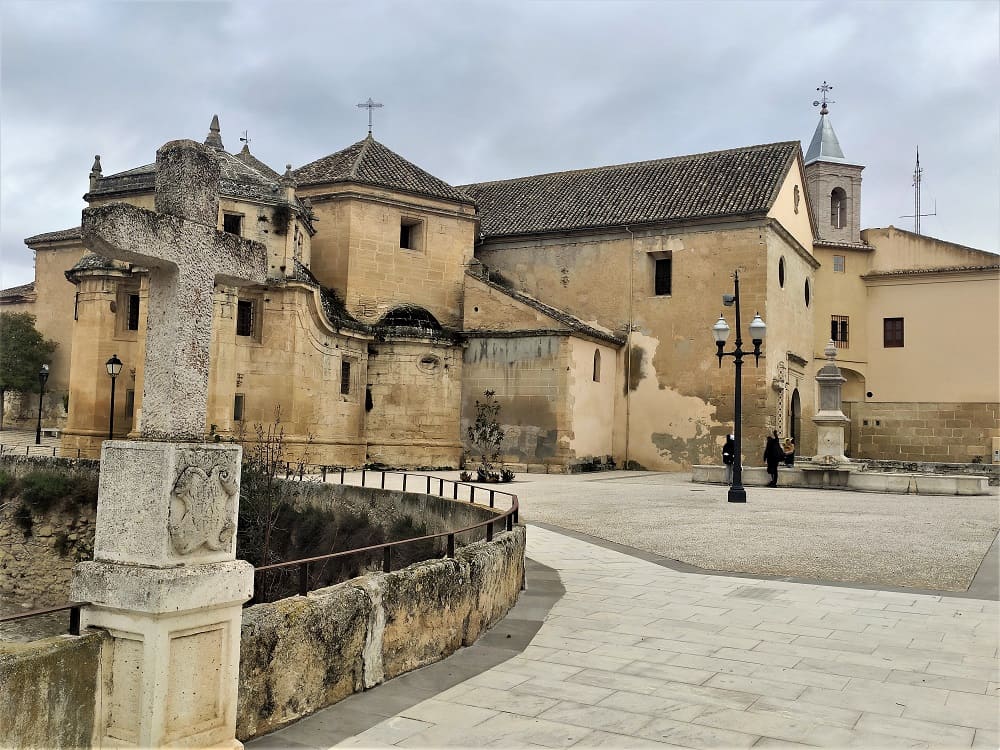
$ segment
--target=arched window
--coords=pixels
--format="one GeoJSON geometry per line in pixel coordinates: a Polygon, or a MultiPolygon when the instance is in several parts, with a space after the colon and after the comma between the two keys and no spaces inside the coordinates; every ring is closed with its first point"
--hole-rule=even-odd
{"type": "Polygon", "coordinates": [[[595,349],[593,361],[593,382],[600,382],[601,358],[600,351],[595,349]]]}
{"type": "Polygon", "coordinates": [[[831,193],[831,222],[832,226],[839,229],[847,226],[847,197],[844,189],[837,187],[831,193]]]}

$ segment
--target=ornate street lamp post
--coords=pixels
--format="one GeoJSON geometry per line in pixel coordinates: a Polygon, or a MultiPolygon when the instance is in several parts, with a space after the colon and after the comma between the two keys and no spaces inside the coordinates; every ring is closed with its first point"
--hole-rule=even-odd
{"type": "Polygon", "coordinates": [[[42,364],[39,373],[40,391],[39,396],[38,413],[35,445],[41,445],[41,425],[43,400],[45,384],[49,375],[49,364],[42,364]]]}
{"type": "MultiPolygon", "coordinates": [[[[735,350],[725,353],[724,347],[730,333],[730,329],[722,314],[712,329],[716,342],[720,369],[724,355],[734,357],[735,365],[734,430],[735,453],[733,467],[732,482],[728,494],[728,502],[746,503],[746,492],[742,484],[741,434],[742,428],[742,390],[741,373],[743,356],[750,354],[742,350],[743,341],[741,336],[739,284],[738,271],[734,273],[734,295],[723,295],[723,305],[728,306],[735,305],[735,323],[736,333],[735,350]]],[[[762,344],[766,331],[766,327],[758,312],[748,328],[754,348],[755,365],[759,365],[762,344]]]]}
{"type": "Polygon", "coordinates": [[[111,379],[110,408],[108,440],[113,439],[114,427],[115,387],[117,377],[121,371],[124,363],[117,357],[117,353],[112,356],[106,363],[107,372],[111,379]]]}

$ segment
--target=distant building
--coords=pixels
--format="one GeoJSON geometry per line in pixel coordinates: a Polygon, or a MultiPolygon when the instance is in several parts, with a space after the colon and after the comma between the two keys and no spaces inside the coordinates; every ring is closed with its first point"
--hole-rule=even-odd
{"type": "MultiPolygon", "coordinates": [[[[814,450],[814,376],[831,336],[839,346],[852,457],[940,461],[989,460],[993,439],[1000,439],[998,256],[896,229],[860,229],[861,166],[846,161],[825,109],[805,157],[796,141],[454,187],[425,172],[371,137],[282,175],[243,150],[226,153],[216,118],[205,143],[216,148],[222,169],[219,229],[261,241],[269,250],[269,284],[247,289],[217,287],[207,438],[229,439],[245,424],[282,420],[291,457],[329,465],[458,466],[466,447],[464,438],[484,390],[496,392],[509,433],[504,460],[522,470],[563,471],[613,464],[672,470],[717,460],[733,418],[733,366],[719,368],[710,331],[739,269],[744,332],[757,311],[769,327],[760,364],[744,366],[745,461],[756,463],[771,428],[795,438],[801,455],[814,450]]],[[[115,423],[122,437],[135,427],[141,404],[147,273],[88,253],[76,228],[26,239],[36,253],[36,283],[0,292],[0,310],[32,310],[43,333],[61,344],[53,364],[50,422],[61,427],[63,452],[94,451],[108,434],[109,382],[103,363],[115,353],[127,364],[118,384],[115,423]],[[68,393],[68,414],[59,414],[62,395],[68,393]]],[[[97,159],[85,199],[91,207],[121,200],[152,209],[155,163],[105,177],[97,159]]]]}

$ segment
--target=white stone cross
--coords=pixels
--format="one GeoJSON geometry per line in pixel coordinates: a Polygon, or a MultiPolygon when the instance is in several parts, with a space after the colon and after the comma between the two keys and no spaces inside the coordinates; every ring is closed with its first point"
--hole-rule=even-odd
{"type": "Polygon", "coordinates": [[[180,441],[202,441],[206,429],[210,350],[213,312],[213,291],[216,281],[230,285],[260,284],[266,281],[266,250],[263,244],[217,230],[219,165],[215,150],[186,139],[166,143],[157,152],[155,212],[119,202],[83,211],[82,228],[84,244],[97,254],[148,268],[150,274],[143,395],[140,433],[145,439],[180,441]]]}

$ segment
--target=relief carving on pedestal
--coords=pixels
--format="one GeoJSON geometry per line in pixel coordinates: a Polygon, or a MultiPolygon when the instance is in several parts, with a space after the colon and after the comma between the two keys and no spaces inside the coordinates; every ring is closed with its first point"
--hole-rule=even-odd
{"type": "Polygon", "coordinates": [[[203,547],[216,552],[228,549],[235,533],[235,505],[238,488],[239,470],[229,453],[188,451],[181,455],[180,470],[171,494],[168,529],[173,550],[180,555],[187,555],[203,547]]]}

